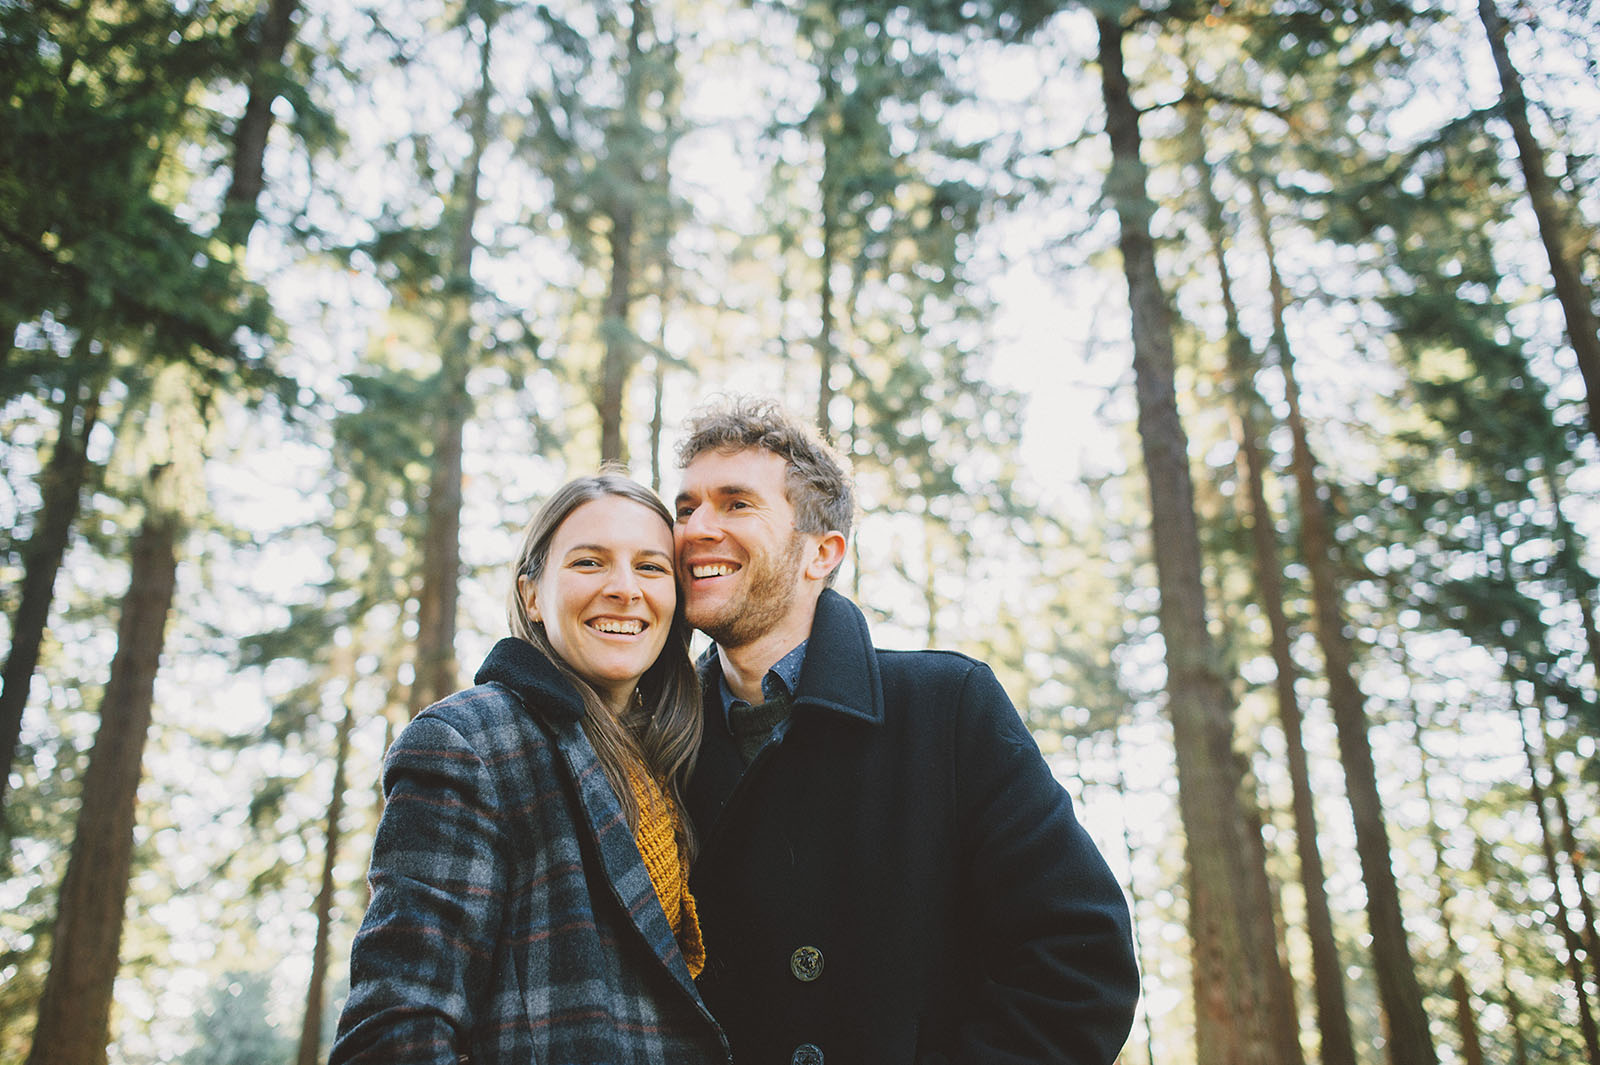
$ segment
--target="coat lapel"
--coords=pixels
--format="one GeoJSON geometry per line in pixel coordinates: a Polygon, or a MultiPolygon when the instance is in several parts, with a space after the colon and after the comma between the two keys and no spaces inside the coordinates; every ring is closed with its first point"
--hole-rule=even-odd
{"type": "Polygon", "coordinates": [[[529,712],[549,733],[566,769],[578,807],[573,816],[574,826],[588,834],[608,888],[631,922],[675,980],[698,1002],[698,994],[619,802],[581,724],[584,706],[576,690],[550,661],[528,643],[510,638],[498,641],[477,674],[476,683],[496,683],[513,691],[529,712]]]}

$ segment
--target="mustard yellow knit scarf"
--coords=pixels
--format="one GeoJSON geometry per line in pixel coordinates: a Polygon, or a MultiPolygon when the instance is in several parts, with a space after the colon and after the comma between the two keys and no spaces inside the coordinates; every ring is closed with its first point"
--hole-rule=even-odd
{"type": "Polygon", "coordinates": [[[687,855],[681,841],[682,833],[681,815],[659,782],[643,770],[630,765],[628,775],[639,813],[635,839],[665,914],[676,936],[691,976],[697,978],[705,965],[706,955],[694,899],[689,889],[687,855]]]}

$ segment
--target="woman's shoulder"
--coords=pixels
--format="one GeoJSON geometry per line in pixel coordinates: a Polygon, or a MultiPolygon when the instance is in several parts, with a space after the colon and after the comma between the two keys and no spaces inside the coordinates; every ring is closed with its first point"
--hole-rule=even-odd
{"type": "Polygon", "coordinates": [[[427,707],[407,724],[397,743],[421,746],[462,745],[484,754],[536,744],[541,746],[548,732],[540,720],[539,707],[528,705],[525,698],[499,682],[485,682],[457,692],[427,707]]]}

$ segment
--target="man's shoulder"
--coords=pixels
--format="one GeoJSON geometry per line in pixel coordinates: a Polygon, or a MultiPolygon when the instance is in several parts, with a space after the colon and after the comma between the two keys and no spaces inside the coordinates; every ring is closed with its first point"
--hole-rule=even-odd
{"type": "Polygon", "coordinates": [[[958,651],[934,649],[930,650],[908,650],[873,648],[885,686],[910,684],[920,687],[946,687],[965,683],[975,673],[990,673],[989,668],[985,662],[958,651]]]}

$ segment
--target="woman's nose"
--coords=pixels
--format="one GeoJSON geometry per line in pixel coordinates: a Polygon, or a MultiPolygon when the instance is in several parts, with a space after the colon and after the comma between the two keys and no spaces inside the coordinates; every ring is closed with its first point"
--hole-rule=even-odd
{"type": "Polygon", "coordinates": [[[629,602],[639,597],[641,593],[638,579],[630,567],[617,567],[612,573],[605,590],[607,594],[629,602]]]}

